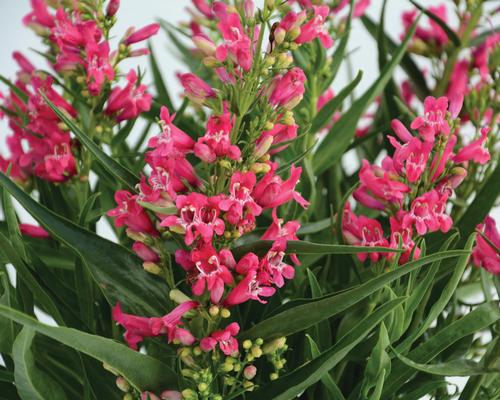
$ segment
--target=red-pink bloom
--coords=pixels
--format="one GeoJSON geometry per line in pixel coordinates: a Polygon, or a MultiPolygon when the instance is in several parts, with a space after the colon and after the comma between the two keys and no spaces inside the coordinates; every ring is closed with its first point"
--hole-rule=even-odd
{"type": "Polygon", "coordinates": [[[127,76],[128,84],[123,88],[115,87],[110,93],[105,113],[109,115],[115,115],[117,122],[136,118],[140,113],[149,111],[152,101],[152,95],[146,92],[147,88],[145,84],[139,84],[135,70],[130,70],[127,76]]]}
{"type": "Polygon", "coordinates": [[[213,332],[209,337],[201,339],[200,346],[203,351],[208,352],[214,350],[218,344],[220,349],[226,356],[234,355],[238,353],[238,341],[234,338],[238,333],[240,329],[238,323],[234,322],[230,324],[224,329],[213,332]]]}
{"type": "Polygon", "coordinates": [[[182,400],[182,395],[180,392],[171,390],[167,390],[167,391],[162,392],[160,396],[161,400],[182,400]]]}
{"type": "Polygon", "coordinates": [[[148,246],[141,242],[136,241],[132,246],[132,249],[143,261],[148,262],[156,262],[160,261],[160,258],[156,252],[154,251],[148,246]]]}
{"type": "Polygon", "coordinates": [[[472,252],[472,261],[475,266],[484,268],[491,273],[496,275],[500,275],[500,234],[497,229],[495,220],[489,216],[487,216],[484,221],[475,228],[478,233],[476,240],[476,245],[472,252]],[[487,240],[482,236],[483,234],[487,239],[487,240]]]}
{"type": "Polygon", "coordinates": [[[250,300],[256,300],[263,304],[268,303],[259,297],[270,297],[275,293],[276,289],[268,285],[268,283],[264,282],[259,275],[256,269],[249,269],[244,279],[239,282],[232,290],[225,299],[224,304],[228,306],[232,306],[240,304],[250,300]]]}
{"type": "Polygon", "coordinates": [[[253,270],[257,270],[259,266],[259,259],[257,255],[251,252],[250,252],[246,254],[238,261],[238,262],[235,268],[236,272],[241,275],[247,275],[249,271],[253,270]]]}
{"type": "Polygon", "coordinates": [[[259,266],[260,279],[269,284],[269,285],[273,284],[280,288],[284,286],[285,278],[289,280],[294,278],[295,273],[295,269],[291,266],[283,261],[285,256],[286,244],[286,238],[280,238],[275,241],[270,249],[262,259],[259,266]]]}
{"type": "Polygon", "coordinates": [[[69,179],[77,173],[76,166],[76,162],[71,151],[66,143],[55,146],[53,153],[45,156],[42,162],[38,163],[34,171],[36,175],[45,180],[52,182],[63,182],[69,179]]]}
{"type": "Polygon", "coordinates": [[[187,186],[197,188],[200,184],[200,182],[196,175],[193,167],[185,157],[181,156],[177,158],[171,157],[173,158],[159,156],[154,152],[146,152],[146,161],[153,169],[152,178],[154,173],[156,173],[154,178],[159,189],[162,187],[166,189],[171,188],[171,192],[167,191],[174,200],[178,193],[184,192],[189,188],[187,186]]]}
{"type": "Polygon", "coordinates": [[[236,263],[230,251],[223,248],[219,253],[209,244],[203,244],[200,248],[192,251],[191,255],[191,259],[195,267],[192,272],[193,277],[189,279],[194,281],[192,288],[193,294],[200,297],[207,289],[210,293],[210,298],[213,303],[218,303],[223,296],[225,285],[229,285],[233,283],[233,277],[230,270],[234,268],[236,263]]]}
{"type": "Polygon", "coordinates": [[[129,45],[146,40],[151,37],[157,33],[160,27],[159,23],[154,23],[146,26],[134,32],[124,40],[124,44],[128,46],[129,45]]]}
{"type": "Polygon", "coordinates": [[[450,216],[446,214],[446,202],[449,197],[445,194],[439,194],[436,190],[432,190],[424,194],[413,201],[409,212],[403,216],[402,223],[403,229],[414,225],[418,234],[423,235],[427,233],[427,231],[433,232],[439,230],[445,233],[451,228],[453,222],[450,216]]]}
{"type": "Polygon", "coordinates": [[[106,80],[111,81],[114,79],[114,67],[110,64],[109,53],[109,42],[103,42],[99,44],[90,42],[86,47],[86,58],[87,86],[91,94],[95,95],[99,94],[106,80]]]}
{"type": "Polygon", "coordinates": [[[314,12],[314,16],[311,20],[307,22],[301,27],[300,34],[295,40],[296,43],[301,44],[309,42],[318,37],[322,44],[326,48],[330,48],[333,44],[333,39],[324,25],[327,17],[329,13],[329,8],[326,4],[321,6],[313,6],[314,12]]]}
{"type": "Polygon", "coordinates": [[[280,176],[275,174],[275,172],[278,164],[272,163],[270,171],[258,182],[253,191],[252,194],[258,204],[263,208],[273,208],[293,200],[297,201],[302,207],[306,208],[309,204],[295,189],[295,187],[299,181],[302,169],[299,166],[298,168],[292,165],[290,171],[290,177],[284,181],[280,176]]]}
{"type": "Polygon", "coordinates": [[[463,60],[456,63],[451,76],[449,85],[447,91],[447,97],[451,99],[452,98],[458,96],[463,96],[466,94],[469,80],[468,72],[469,68],[469,63],[467,60],[463,60]]]}
{"type": "Polygon", "coordinates": [[[41,239],[45,239],[50,237],[49,233],[43,228],[42,227],[26,223],[20,223],[19,225],[19,229],[22,235],[29,236],[35,238],[41,239]]]}
{"type": "Polygon", "coordinates": [[[14,59],[17,63],[21,69],[23,73],[30,75],[35,71],[35,68],[33,64],[21,53],[17,51],[14,51],[12,55],[14,59]]]}
{"type": "Polygon", "coordinates": [[[383,162],[381,167],[374,165],[370,165],[367,160],[363,160],[359,176],[361,184],[359,188],[355,190],[353,195],[356,200],[367,207],[382,210],[386,209],[386,206],[393,205],[401,206],[402,202],[406,195],[411,189],[405,184],[399,181],[399,177],[395,169],[391,157],[386,157],[383,162]]]}
{"type": "Polygon", "coordinates": [[[163,207],[168,207],[172,205],[172,200],[176,198],[177,196],[170,174],[166,169],[161,166],[154,166],[150,175],[146,183],[146,179],[143,175],[139,186],[140,192],[139,199],[142,201],[154,204],[163,207]]]}
{"type": "MultiPolygon", "coordinates": [[[[381,247],[386,247],[390,244],[385,237],[382,227],[378,221],[364,216],[357,216],[351,211],[350,207],[347,203],[344,211],[342,231],[344,238],[348,244],[361,246],[374,247],[383,246],[381,247]]],[[[371,262],[377,262],[383,253],[371,252],[373,253],[358,253],[357,256],[360,261],[365,261],[369,255],[371,262]]]]}
{"type": "MultiPolygon", "coordinates": [[[[421,26],[417,26],[414,36],[424,42],[442,49],[447,44],[449,40],[448,36],[444,30],[433,20],[429,18],[429,28],[424,28],[421,26]]],[[[406,34],[417,17],[418,12],[416,9],[402,13],[402,17],[403,25],[405,29],[405,34],[401,35],[403,36],[406,34]]],[[[428,8],[428,12],[434,14],[445,22],[447,22],[447,11],[446,6],[443,4],[435,7],[432,6],[428,8]]]]}
{"type": "Polygon", "coordinates": [[[269,100],[272,105],[289,109],[293,108],[302,100],[305,90],[304,85],[306,77],[301,68],[294,67],[285,74],[276,76],[271,85],[271,92],[269,100]]]}
{"type": "Polygon", "coordinates": [[[114,209],[108,211],[106,215],[115,218],[115,224],[117,227],[126,226],[135,232],[144,233],[157,236],[157,232],[145,210],[137,203],[137,195],[133,195],[129,192],[125,190],[119,190],[115,193],[114,198],[118,206],[114,209]]]}
{"type": "Polygon", "coordinates": [[[494,33],[489,35],[483,43],[474,50],[472,54],[472,58],[474,65],[479,71],[482,79],[486,80],[490,74],[489,67],[489,57],[493,52],[496,47],[500,44],[500,33],[494,33]]]}
{"type": "Polygon", "coordinates": [[[49,13],[47,5],[45,0],[31,0],[31,6],[33,10],[23,18],[23,22],[25,25],[29,25],[33,24],[40,25],[46,28],[52,28],[55,24],[53,16],[49,13]]]}
{"type": "Polygon", "coordinates": [[[417,130],[425,141],[433,142],[435,137],[436,136],[442,134],[448,136],[450,132],[450,127],[446,119],[446,112],[448,108],[448,98],[443,96],[437,99],[429,95],[424,101],[424,111],[425,113],[423,117],[419,116],[411,123],[411,128],[417,130]]]}
{"type": "Polygon", "coordinates": [[[410,183],[414,183],[419,180],[426,168],[428,160],[434,145],[430,142],[423,142],[416,137],[411,137],[408,142],[407,142],[402,145],[393,137],[389,135],[389,140],[396,150],[393,156],[393,165],[398,174],[406,178],[410,183]]]}
{"type": "Polygon", "coordinates": [[[117,13],[120,6],[120,0],[110,0],[107,6],[106,11],[106,16],[109,17],[113,17],[117,13]]]}
{"type": "Polygon", "coordinates": [[[160,113],[162,132],[149,140],[148,147],[155,149],[148,153],[153,157],[164,158],[182,158],[186,153],[191,152],[195,143],[193,139],[172,123],[176,115],[170,116],[168,108],[163,106],[161,109],[160,113]]]}
{"type": "Polygon", "coordinates": [[[181,323],[181,319],[185,314],[199,306],[199,303],[195,301],[187,301],[180,304],[169,313],[161,318],[161,326],[155,326],[155,331],[162,331],[166,328],[167,337],[169,342],[176,340],[185,345],[192,345],[196,339],[188,330],[180,327],[181,323]]]}
{"type": "Polygon", "coordinates": [[[164,218],[161,223],[161,226],[171,227],[175,226],[185,231],[185,243],[190,246],[199,235],[205,243],[211,242],[214,234],[223,235],[225,227],[224,222],[219,216],[220,212],[218,206],[220,198],[212,197],[208,197],[199,193],[193,192],[187,195],[181,195],[176,198],[176,206],[179,211],[179,216],[171,215],[164,218]]]}
{"type": "Polygon", "coordinates": [[[212,163],[216,161],[217,157],[227,157],[233,160],[238,160],[241,156],[241,152],[238,146],[231,144],[230,136],[232,128],[231,114],[228,111],[219,116],[212,114],[207,123],[206,132],[204,136],[199,138],[197,142],[194,146],[194,154],[202,160],[209,163],[212,163]]]}
{"type": "MultiPolygon", "coordinates": [[[[272,214],[273,222],[262,236],[261,239],[264,240],[275,240],[281,238],[288,240],[299,240],[296,234],[300,227],[300,223],[297,221],[288,221],[283,226],[283,219],[277,217],[277,208],[273,208],[272,214]]],[[[296,265],[301,265],[295,253],[289,256],[296,265]]]]}
{"type": "Polygon", "coordinates": [[[146,392],[142,392],[140,396],[140,400],[160,400],[160,398],[153,393],[152,393],[148,391],[146,392]]]}
{"type": "Polygon", "coordinates": [[[213,14],[211,6],[208,4],[207,0],[192,0],[193,5],[194,5],[199,12],[209,19],[213,19],[213,14]]]}
{"type": "Polygon", "coordinates": [[[184,74],[180,74],[179,78],[183,87],[185,91],[185,95],[192,101],[196,103],[200,104],[204,103],[207,99],[216,97],[216,93],[212,87],[193,73],[186,73],[184,74]]]}
{"type": "Polygon", "coordinates": [[[490,156],[489,152],[487,148],[483,146],[487,138],[490,129],[485,127],[481,129],[481,138],[474,140],[470,143],[462,148],[453,159],[454,162],[459,163],[471,161],[481,164],[486,164],[490,160],[490,156]]]}
{"type": "Polygon", "coordinates": [[[446,143],[444,151],[440,154],[439,152],[436,153],[432,161],[430,168],[431,171],[434,171],[434,173],[431,177],[431,179],[434,183],[441,175],[446,167],[446,163],[452,159],[453,154],[453,150],[457,141],[457,135],[451,135],[446,143]]]}
{"type": "MultiPolygon", "coordinates": [[[[297,137],[298,126],[295,124],[287,125],[276,123],[272,129],[267,131],[263,131],[260,137],[256,142],[256,151],[259,151],[260,146],[265,146],[269,145],[268,141],[272,138],[271,145],[275,146],[276,145],[283,142],[289,142],[297,137]]],[[[289,143],[282,146],[277,147],[270,150],[269,154],[273,155],[282,151],[288,147],[289,143]]]]}
{"type": "Polygon", "coordinates": [[[241,67],[244,71],[248,72],[251,68],[253,59],[252,52],[252,45],[251,40],[246,34],[241,23],[239,14],[233,12],[229,13],[224,10],[224,12],[217,12],[220,21],[217,26],[225,41],[225,43],[217,48],[216,52],[216,56],[219,61],[225,61],[228,54],[231,57],[232,61],[241,67]]]}
{"type": "Polygon", "coordinates": [[[238,171],[233,174],[231,178],[228,197],[221,200],[219,204],[220,209],[226,212],[227,219],[230,224],[236,225],[241,221],[244,216],[249,215],[254,218],[262,213],[262,208],[258,205],[252,196],[252,191],[254,188],[256,181],[256,175],[252,172],[243,173],[238,171]]]}
{"type": "Polygon", "coordinates": [[[391,216],[389,220],[390,220],[391,233],[390,240],[390,247],[395,249],[399,248],[399,245],[401,241],[402,249],[406,251],[400,256],[398,263],[400,265],[407,263],[410,259],[411,255],[413,251],[413,258],[417,260],[420,256],[420,250],[417,246],[414,251],[415,244],[412,238],[413,234],[413,230],[411,226],[403,227],[402,223],[405,213],[404,211],[399,211],[396,216],[391,216]]]}

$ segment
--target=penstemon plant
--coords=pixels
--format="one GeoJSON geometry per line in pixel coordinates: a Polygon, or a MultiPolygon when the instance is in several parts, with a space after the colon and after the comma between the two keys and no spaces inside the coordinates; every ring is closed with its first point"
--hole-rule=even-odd
{"type": "Polygon", "coordinates": [[[266,0],[259,6],[251,0],[192,0],[189,23],[175,26],[162,19],[138,30],[131,28],[111,46],[120,5],[118,0],[31,0],[32,10],[23,20],[42,40],[49,71],[36,67],[18,51],[13,54],[21,70],[13,82],[0,75],[9,92],[2,97],[1,110],[12,132],[4,139],[8,150],[0,160],[3,218],[0,222],[0,399],[228,400],[233,399],[500,399],[500,278],[500,237],[492,212],[499,195],[499,128],[500,36],[494,23],[497,10],[487,0],[455,1],[427,8],[414,1],[402,16],[403,30],[399,42],[386,34],[385,0],[378,23],[366,15],[370,0],[266,0]],[[363,27],[377,40],[379,76],[359,97],[354,94],[363,74],[352,75],[345,88],[333,91],[340,68],[352,69],[348,47],[351,30],[363,27]],[[179,107],[172,99],[151,46],[136,45],[155,36],[161,27],[187,67],[178,77],[183,93],[179,107]],[[139,67],[123,72],[121,61],[138,56],[149,56],[152,86],[139,67]],[[40,225],[21,223],[13,197],[40,225]],[[115,237],[105,238],[97,233],[102,222],[108,222],[115,237]],[[394,77],[398,65],[405,73],[404,80],[394,77]]]}

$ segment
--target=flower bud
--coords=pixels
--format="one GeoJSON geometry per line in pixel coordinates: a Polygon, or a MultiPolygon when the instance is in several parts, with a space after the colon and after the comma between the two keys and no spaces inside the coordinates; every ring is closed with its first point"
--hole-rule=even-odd
{"type": "Polygon", "coordinates": [[[250,380],[254,378],[256,374],[257,370],[257,368],[253,365],[249,365],[244,369],[243,373],[243,377],[244,375],[245,379],[250,380]]]}
{"type": "Polygon", "coordinates": [[[281,337],[274,340],[270,342],[265,344],[262,348],[263,354],[270,354],[275,352],[278,350],[283,348],[286,342],[286,338],[285,337],[281,337]]]}
{"type": "Polygon", "coordinates": [[[154,275],[159,275],[163,272],[162,271],[161,267],[157,264],[153,262],[144,262],[143,265],[143,267],[145,271],[154,275]]]}
{"type": "Polygon", "coordinates": [[[221,66],[222,65],[221,62],[214,57],[212,56],[208,56],[203,58],[203,64],[208,68],[216,68],[221,66]]]}
{"type": "Polygon", "coordinates": [[[191,301],[191,298],[190,298],[184,294],[184,293],[177,289],[174,289],[169,292],[169,296],[170,300],[171,300],[178,304],[181,304],[187,301],[191,301]]]}
{"type": "Polygon", "coordinates": [[[280,69],[287,68],[293,61],[293,59],[291,55],[287,53],[280,53],[277,58],[275,66],[280,69]]]}
{"type": "Polygon", "coordinates": [[[197,400],[198,398],[197,394],[191,389],[186,389],[181,392],[182,396],[183,399],[188,400],[197,400]]]}
{"type": "Polygon", "coordinates": [[[206,56],[212,56],[215,54],[216,48],[215,44],[209,39],[203,36],[199,35],[195,35],[193,38],[193,41],[196,47],[206,56]]]}
{"type": "Polygon", "coordinates": [[[160,400],[156,395],[150,392],[143,392],[142,394],[141,392],[140,400],[160,400]]]}
{"type": "Polygon", "coordinates": [[[254,385],[253,382],[248,381],[244,381],[243,383],[243,387],[248,391],[252,391],[254,389],[254,385]]]}
{"type": "Polygon", "coordinates": [[[251,348],[252,346],[252,342],[250,340],[246,339],[247,340],[244,340],[242,344],[243,348],[247,350],[251,348]]]}
{"type": "Polygon", "coordinates": [[[272,135],[268,135],[264,140],[261,140],[259,144],[255,147],[254,151],[253,156],[255,159],[259,159],[266,154],[269,150],[273,142],[274,138],[272,135]]]}
{"type": "Polygon", "coordinates": [[[120,390],[124,392],[128,392],[129,391],[131,386],[130,385],[123,377],[119,376],[116,380],[116,385],[120,390]]]}
{"type": "Polygon", "coordinates": [[[283,43],[284,40],[286,35],[286,31],[282,28],[279,27],[275,30],[274,35],[274,39],[275,43],[279,45],[279,44],[283,43]]]}
{"type": "Polygon", "coordinates": [[[297,26],[288,31],[287,39],[291,42],[292,42],[300,35],[301,31],[300,27],[297,26]]]}
{"type": "Polygon", "coordinates": [[[120,4],[120,0],[110,0],[106,9],[106,16],[109,17],[113,17],[117,12],[119,8],[120,4]]]}
{"type": "Polygon", "coordinates": [[[231,314],[229,310],[227,308],[223,308],[220,313],[221,317],[224,318],[229,318],[231,314]]]}
{"type": "Polygon", "coordinates": [[[212,317],[216,317],[219,313],[220,310],[218,306],[214,305],[211,305],[209,309],[209,313],[212,317]]]}
{"type": "Polygon", "coordinates": [[[161,393],[160,398],[163,400],[181,400],[182,398],[182,396],[180,392],[171,390],[168,390],[161,393]]]}
{"type": "Polygon", "coordinates": [[[193,354],[196,356],[200,356],[202,353],[201,347],[197,346],[193,348],[193,354]]]}
{"type": "Polygon", "coordinates": [[[128,393],[124,395],[123,400],[134,400],[133,396],[129,393],[128,393]]]}
{"type": "Polygon", "coordinates": [[[269,172],[271,168],[269,164],[265,163],[254,163],[250,166],[250,170],[256,174],[269,172]]]}
{"type": "Polygon", "coordinates": [[[257,358],[261,357],[263,353],[260,347],[256,346],[253,346],[251,349],[251,354],[256,358],[257,358]]]}
{"type": "Polygon", "coordinates": [[[273,66],[276,61],[275,57],[273,56],[268,55],[265,57],[264,66],[264,67],[268,68],[272,66],[273,66]]]}
{"type": "Polygon", "coordinates": [[[285,112],[281,120],[280,121],[282,124],[290,126],[295,125],[295,120],[292,112],[290,111],[286,111],[288,112],[285,112]]]}
{"type": "Polygon", "coordinates": [[[145,40],[149,38],[157,33],[160,27],[161,26],[157,23],[153,23],[153,24],[148,25],[134,32],[124,40],[124,44],[128,46],[135,43],[145,40]]]}
{"type": "Polygon", "coordinates": [[[206,383],[202,382],[203,383],[199,383],[197,387],[200,392],[204,392],[208,389],[208,385],[206,383]]]}

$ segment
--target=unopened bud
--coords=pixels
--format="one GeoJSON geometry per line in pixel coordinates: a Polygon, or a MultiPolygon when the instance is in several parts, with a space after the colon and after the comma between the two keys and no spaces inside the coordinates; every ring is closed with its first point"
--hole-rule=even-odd
{"type": "Polygon", "coordinates": [[[278,56],[276,63],[276,67],[281,69],[286,68],[293,62],[293,59],[291,55],[287,53],[280,53],[278,56]]]}
{"type": "Polygon", "coordinates": [[[271,373],[270,376],[269,375],[271,381],[277,380],[279,377],[280,376],[276,373],[271,373]]]}
{"type": "Polygon", "coordinates": [[[232,371],[234,367],[233,364],[231,364],[226,362],[222,364],[221,368],[223,372],[228,372],[232,371]]]}
{"type": "Polygon", "coordinates": [[[286,31],[282,28],[279,27],[275,30],[274,35],[274,39],[275,43],[279,45],[279,44],[283,43],[284,40],[286,35],[286,31]]]}
{"type": "MultiPolygon", "coordinates": [[[[290,126],[295,125],[295,120],[292,112],[290,111],[286,111],[280,121],[282,124],[290,126]]],[[[291,108],[289,106],[289,104],[287,108],[291,108]]]]}
{"type": "Polygon", "coordinates": [[[263,345],[262,350],[264,354],[271,354],[284,347],[286,342],[286,338],[285,337],[281,337],[263,345]]]}
{"type": "Polygon", "coordinates": [[[264,66],[267,68],[271,67],[275,62],[276,60],[274,56],[267,55],[264,62],[264,66]]]}
{"type": "Polygon", "coordinates": [[[251,354],[256,358],[257,358],[261,357],[263,353],[260,347],[254,346],[251,349],[251,354]]]}
{"type": "Polygon", "coordinates": [[[220,166],[226,169],[230,169],[231,167],[231,163],[227,160],[220,160],[219,163],[220,166]]]}
{"type": "Polygon", "coordinates": [[[215,305],[211,305],[209,309],[209,313],[212,317],[216,317],[219,313],[219,307],[215,305]]]}
{"type": "Polygon", "coordinates": [[[248,381],[244,381],[243,383],[243,387],[248,391],[252,391],[254,389],[254,385],[253,382],[248,381]]]}
{"type": "Polygon", "coordinates": [[[291,42],[292,42],[300,35],[301,31],[300,27],[297,26],[297,27],[292,28],[289,32],[288,30],[287,39],[291,42]]]}
{"type": "Polygon", "coordinates": [[[247,350],[251,348],[252,346],[252,342],[250,340],[246,339],[247,340],[244,340],[242,344],[243,348],[247,350]]]}
{"type": "Polygon", "coordinates": [[[193,354],[196,356],[200,356],[202,353],[201,347],[197,346],[193,348],[193,354]]]}
{"type": "Polygon", "coordinates": [[[171,390],[167,390],[167,391],[162,392],[160,396],[161,400],[182,400],[182,395],[180,392],[171,390]]]}
{"type": "Polygon", "coordinates": [[[197,400],[198,398],[197,394],[191,389],[186,389],[181,392],[182,396],[183,399],[188,400],[197,400]]]}
{"type": "Polygon", "coordinates": [[[229,310],[227,308],[223,308],[220,313],[221,317],[227,319],[225,318],[229,318],[231,314],[229,310]]]}
{"type": "Polygon", "coordinates": [[[181,304],[187,301],[191,301],[191,299],[186,295],[184,293],[177,289],[174,289],[169,292],[169,298],[173,301],[178,304],[181,304]]]}
{"type": "Polygon", "coordinates": [[[208,68],[216,68],[221,66],[222,65],[221,62],[214,57],[212,56],[208,56],[204,58],[203,59],[203,64],[208,68]]]}
{"type": "Polygon", "coordinates": [[[153,262],[144,262],[143,265],[143,267],[145,271],[154,275],[159,275],[163,272],[162,271],[161,267],[157,264],[153,262]]]}
{"type": "Polygon", "coordinates": [[[193,41],[196,47],[201,51],[202,51],[205,56],[212,56],[215,54],[216,48],[215,44],[212,41],[205,37],[200,35],[197,35],[193,37],[193,41]]]}
{"type": "Polygon", "coordinates": [[[265,163],[254,163],[250,166],[250,170],[256,174],[269,172],[271,168],[269,164],[265,163]]]}
{"type": "Polygon", "coordinates": [[[256,374],[257,370],[257,368],[253,365],[249,365],[244,369],[243,374],[245,378],[245,379],[250,380],[254,378],[256,374]]]}
{"type": "Polygon", "coordinates": [[[208,389],[208,385],[206,383],[202,382],[203,383],[198,384],[198,386],[197,386],[199,391],[202,392],[206,391],[208,389]]]}
{"type": "Polygon", "coordinates": [[[272,144],[274,139],[272,135],[268,135],[264,140],[261,140],[259,144],[255,147],[254,151],[253,156],[255,159],[259,159],[266,154],[269,150],[272,144]]]}
{"type": "Polygon", "coordinates": [[[131,386],[130,385],[123,377],[119,376],[116,380],[116,386],[123,392],[127,392],[129,391],[131,386]]]}

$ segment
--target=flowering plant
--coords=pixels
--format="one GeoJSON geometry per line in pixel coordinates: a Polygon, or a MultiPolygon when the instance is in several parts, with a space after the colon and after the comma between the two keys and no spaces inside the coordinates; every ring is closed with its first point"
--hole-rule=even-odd
{"type": "Polygon", "coordinates": [[[122,34],[116,46],[110,45],[120,0],[31,0],[32,11],[22,21],[42,39],[50,71],[37,67],[19,52],[13,53],[20,69],[14,82],[0,76],[9,91],[2,96],[1,112],[11,131],[4,140],[8,151],[0,159],[3,217],[0,223],[0,397],[8,399],[203,399],[419,399],[428,394],[434,398],[491,399],[500,397],[500,307],[500,234],[490,213],[498,198],[500,35],[490,25],[496,10],[485,1],[455,1],[427,9],[412,0],[413,8],[401,16],[404,30],[398,40],[385,34],[385,0],[378,23],[365,14],[371,1],[266,0],[260,7],[251,0],[218,1],[192,0],[189,23],[176,27],[163,20],[122,34]],[[349,63],[349,38],[355,24],[362,25],[377,41],[379,76],[359,97],[353,93],[362,79],[361,71],[340,90],[333,91],[340,68],[349,63]],[[187,70],[177,75],[183,92],[181,105],[172,100],[151,46],[137,45],[156,35],[161,26],[181,55],[187,70]],[[152,85],[138,67],[123,71],[123,60],[149,56],[152,85]],[[25,223],[13,197],[39,224],[25,223]],[[102,223],[108,223],[112,235],[102,235],[102,223]],[[394,76],[398,66],[404,71],[404,80],[394,76]]]}

